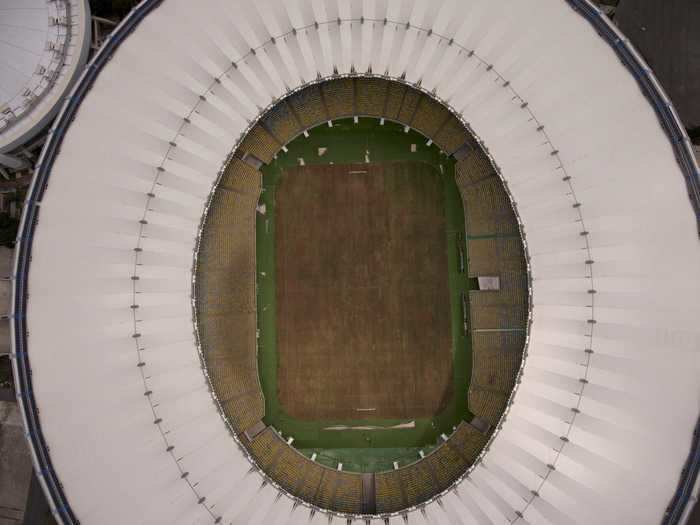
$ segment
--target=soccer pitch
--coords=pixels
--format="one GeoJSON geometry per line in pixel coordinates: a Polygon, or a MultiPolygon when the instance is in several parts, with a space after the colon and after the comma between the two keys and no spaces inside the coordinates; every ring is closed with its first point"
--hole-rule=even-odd
{"type": "Polygon", "coordinates": [[[467,278],[463,204],[454,180],[454,162],[423,136],[396,123],[363,118],[334,121],[333,127],[319,126],[291,142],[272,163],[262,168],[264,214],[257,215],[256,232],[258,339],[258,366],[265,399],[265,422],[295,440],[292,446],[330,467],[342,462],[346,471],[382,471],[415,461],[463,419],[470,420],[467,397],[471,367],[470,339],[464,334],[462,294],[476,285],[467,278]]]}

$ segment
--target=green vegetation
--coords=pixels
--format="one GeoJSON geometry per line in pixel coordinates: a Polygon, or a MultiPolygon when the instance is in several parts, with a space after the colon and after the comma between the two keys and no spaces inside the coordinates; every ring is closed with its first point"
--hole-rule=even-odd
{"type": "Polygon", "coordinates": [[[449,435],[460,421],[472,419],[466,403],[471,367],[470,339],[463,334],[461,294],[476,286],[460,270],[460,244],[466,262],[466,249],[462,201],[454,179],[454,160],[446,156],[434,145],[428,146],[426,138],[412,130],[406,133],[402,126],[388,121],[382,126],[377,119],[361,118],[356,125],[351,118],[335,121],[332,129],[325,125],[310,130],[309,137],[300,136],[287,146],[270,165],[263,167],[263,191],[260,202],[266,205],[266,215],[258,214],[256,227],[257,297],[259,336],[258,363],[265,400],[265,422],[273,426],[285,436],[294,437],[294,446],[307,456],[317,453],[316,460],[331,467],[342,461],[345,470],[370,472],[392,469],[394,460],[403,466],[418,459],[420,449],[426,453],[436,445],[441,434],[449,435]],[[441,174],[444,185],[447,236],[454,374],[454,394],[446,409],[435,417],[415,420],[415,429],[324,431],[327,426],[338,425],[354,426],[367,425],[386,427],[407,422],[403,420],[370,419],[351,421],[301,421],[286,415],[277,397],[277,373],[274,239],[275,235],[275,189],[280,173],[287,168],[300,165],[300,158],[306,164],[351,163],[407,161],[428,163],[441,174]],[[322,155],[319,148],[326,148],[322,155]]]}

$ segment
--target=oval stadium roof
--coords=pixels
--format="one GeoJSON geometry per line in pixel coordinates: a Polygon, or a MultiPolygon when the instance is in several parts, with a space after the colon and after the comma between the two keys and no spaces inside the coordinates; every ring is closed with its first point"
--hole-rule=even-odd
{"type": "Polygon", "coordinates": [[[700,295],[696,165],[675,114],[650,72],[597,10],[582,0],[510,2],[504,0],[214,1],[144,1],[119,27],[95,58],[59,116],[44,150],[25,209],[17,252],[12,325],[15,374],[33,456],[56,517],[63,523],[299,523],[328,521],[264,483],[230,435],[209,393],[193,334],[191,293],[193,252],[204,206],[219,172],[239,137],[266,107],[289,90],[334,74],[373,72],[420,85],[458,112],[485,144],[502,172],[523,224],[532,278],[532,321],[523,378],[501,428],[481,462],[457,488],[424,508],[409,511],[408,523],[657,523],[682,510],[694,478],[683,473],[699,411],[700,295]],[[161,166],[170,175],[156,180],[161,166]]]}

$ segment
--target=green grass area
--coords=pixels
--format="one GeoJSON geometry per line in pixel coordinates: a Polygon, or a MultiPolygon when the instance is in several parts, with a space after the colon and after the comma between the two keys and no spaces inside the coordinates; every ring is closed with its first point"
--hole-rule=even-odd
{"type": "MultiPolygon", "coordinates": [[[[301,452],[309,457],[316,453],[316,462],[334,469],[342,462],[344,471],[361,472],[380,472],[393,469],[393,462],[403,465],[412,463],[419,459],[418,448],[414,447],[404,448],[364,448],[320,449],[300,449],[301,452]]],[[[423,447],[425,454],[432,447],[423,447]]]]}
{"type": "Polygon", "coordinates": [[[426,453],[437,444],[440,434],[450,434],[459,421],[472,419],[466,403],[471,367],[470,339],[463,334],[461,294],[476,286],[460,269],[460,245],[466,262],[466,249],[462,201],[454,179],[454,160],[446,156],[434,145],[427,145],[427,139],[413,130],[405,133],[402,126],[388,121],[381,125],[377,119],[360,118],[357,124],[351,119],[335,121],[333,127],[323,125],[309,131],[309,137],[300,136],[288,145],[271,164],[263,167],[263,190],[260,201],[266,206],[266,215],[258,214],[256,228],[258,329],[258,363],[266,410],[264,422],[273,426],[285,436],[294,437],[294,446],[309,457],[316,452],[316,460],[331,467],[342,461],[345,470],[364,472],[391,470],[394,460],[403,466],[418,459],[420,449],[426,453]],[[454,394],[446,409],[433,418],[415,419],[415,429],[359,430],[328,430],[324,428],[334,425],[356,426],[367,425],[386,427],[407,422],[403,420],[370,419],[350,421],[304,421],[293,418],[284,412],[277,395],[277,372],[274,238],[275,234],[275,193],[279,176],[287,168],[300,165],[300,158],[307,165],[402,161],[425,162],[440,173],[444,189],[451,317],[454,382],[454,394]],[[327,149],[320,155],[319,148],[327,149]]]}

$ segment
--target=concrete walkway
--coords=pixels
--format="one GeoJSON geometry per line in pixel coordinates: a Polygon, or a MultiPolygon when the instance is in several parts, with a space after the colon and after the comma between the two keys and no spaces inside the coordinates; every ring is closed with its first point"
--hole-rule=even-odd
{"type": "Polygon", "coordinates": [[[25,437],[20,413],[16,403],[7,401],[0,401],[0,525],[17,525],[23,523],[30,482],[32,475],[32,465],[25,437]]]}

